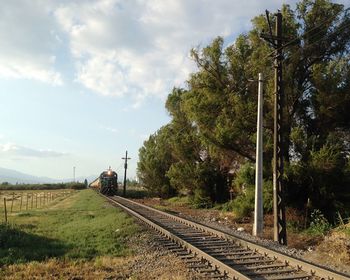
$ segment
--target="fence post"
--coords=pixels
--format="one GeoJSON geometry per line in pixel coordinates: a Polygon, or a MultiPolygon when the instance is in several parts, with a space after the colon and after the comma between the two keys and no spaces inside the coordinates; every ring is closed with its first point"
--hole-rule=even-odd
{"type": "Polygon", "coordinates": [[[37,192],[35,195],[35,206],[37,209],[37,192]]]}
{"type": "Polygon", "coordinates": [[[13,210],[14,198],[15,195],[14,192],[13,192],[11,204],[11,208],[10,211],[12,214],[13,210]]]}
{"type": "Polygon", "coordinates": [[[20,206],[20,212],[22,208],[23,195],[22,191],[21,193],[20,206]]]}
{"type": "Polygon", "coordinates": [[[34,195],[32,192],[31,197],[31,209],[33,209],[33,201],[34,195]]]}
{"type": "Polygon", "coordinates": [[[6,197],[4,197],[4,212],[5,218],[5,222],[6,224],[8,220],[7,219],[7,214],[6,201],[6,197]]]}
{"type": "Polygon", "coordinates": [[[26,210],[28,210],[28,204],[29,196],[27,192],[26,197],[26,210]]]}

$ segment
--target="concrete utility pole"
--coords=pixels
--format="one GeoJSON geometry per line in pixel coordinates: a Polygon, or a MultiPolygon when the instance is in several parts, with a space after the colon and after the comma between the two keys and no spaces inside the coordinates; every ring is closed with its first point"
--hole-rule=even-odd
{"type": "Polygon", "coordinates": [[[263,232],[263,193],[262,189],[263,185],[263,172],[262,174],[263,168],[263,77],[262,73],[259,73],[258,96],[258,102],[257,125],[257,131],[256,154],[256,162],[255,185],[255,206],[254,217],[253,236],[261,236],[263,232]]]}
{"type": "Polygon", "coordinates": [[[286,225],[283,182],[283,153],[282,155],[283,143],[282,141],[283,137],[282,115],[283,109],[283,95],[282,72],[282,64],[283,56],[282,51],[284,46],[282,44],[283,40],[282,33],[282,15],[280,11],[276,14],[275,31],[275,35],[272,35],[272,29],[269,18],[269,12],[266,11],[270,34],[262,34],[260,36],[272,44],[275,50],[274,58],[275,76],[275,87],[274,110],[274,147],[273,158],[274,156],[273,165],[273,193],[274,201],[273,205],[274,211],[274,240],[283,245],[287,245],[287,238],[286,225]]]}
{"type": "Polygon", "coordinates": [[[124,168],[125,169],[124,176],[123,192],[123,195],[125,198],[126,194],[126,182],[127,166],[127,161],[132,158],[128,158],[128,153],[126,150],[126,154],[125,158],[123,157],[122,159],[125,159],[124,168]]]}
{"type": "Polygon", "coordinates": [[[76,168],[77,167],[73,166],[73,182],[75,182],[75,172],[76,168]]]}

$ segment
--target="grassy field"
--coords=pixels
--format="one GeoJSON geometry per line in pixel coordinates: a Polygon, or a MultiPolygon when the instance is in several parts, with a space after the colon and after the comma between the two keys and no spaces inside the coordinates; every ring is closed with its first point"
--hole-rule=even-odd
{"type": "Polygon", "coordinates": [[[125,241],[139,230],[137,225],[124,213],[108,204],[92,190],[75,191],[69,196],[53,202],[42,209],[34,209],[12,214],[9,225],[1,224],[0,229],[0,266],[4,266],[0,274],[0,278],[15,279],[9,276],[16,272],[18,278],[21,271],[29,271],[35,267],[39,270],[46,266],[53,267],[64,271],[63,266],[70,270],[83,260],[85,265],[91,263],[89,269],[93,266],[98,266],[105,262],[114,262],[118,256],[130,256],[131,252],[125,241]]]}
{"type": "Polygon", "coordinates": [[[8,190],[4,191],[0,191],[0,213],[2,213],[0,218],[0,222],[5,220],[4,216],[5,202],[6,204],[6,208],[9,218],[17,213],[29,210],[48,207],[54,203],[56,203],[65,198],[75,193],[75,190],[70,190],[62,189],[60,190],[23,190],[10,191],[8,190]]]}

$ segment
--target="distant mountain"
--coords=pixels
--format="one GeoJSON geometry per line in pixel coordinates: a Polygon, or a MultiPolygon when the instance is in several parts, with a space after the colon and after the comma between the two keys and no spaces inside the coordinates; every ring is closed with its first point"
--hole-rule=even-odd
{"type": "MultiPolygon", "coordinates": [[[[40,183],[38,184],[47,183],[51,183],[72,182],[74,178],[71,178],[59,180],[46,177],[40,177],[27,174],[15,170],[3,168],[0,167],[0,183],[3,182],[7,182],[12,184],[21,183],[26,183],[33,184],[40,183]]],[[[85,178],[90,182],[97,178],[97,175],[90,175],[92,176],[82,177],[77,177],[75,181],[84,182],[85,178]]]]}

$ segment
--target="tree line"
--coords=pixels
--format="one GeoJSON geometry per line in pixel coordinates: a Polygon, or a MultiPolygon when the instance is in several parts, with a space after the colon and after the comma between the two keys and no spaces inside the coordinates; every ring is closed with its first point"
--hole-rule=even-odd
{"type": "Polygon", "coordinates": [[[34,184],[27,184],[23,183],[19,184],[11,184],[8,182],[3,182],[1,183],[0,184],[0,190],[46,190],[67,189],[74,189],[78,190],[87,188],[87,182],[82,183],[78,182],[60,183],[54,183],[34,184]]]}
{"type": "MultiPolygon", "coordinates": [[[[264,15],[259,15],[252,20],[252,28],[249,32],[239,35],[233,44],[228,44],[220,37],[213,40],[208,46],[191,50],[191,56],[198,68],[189,76],[184,88],[174,88],[168,96],[165,106],[172,120],[148,138],[139,151],[138,175],[143,186],[153,193],[163,197],[178,195],[188,195],[196,207],[208,207],[228,200],[230,190],[234,197],[233,203],[243,215],[252,210],[254,198],[254,173],[257,107],[257,79],[259,71],[264,74],[264,183],[265,211],[271,210],[272,204],[273,116],[274,86],[274,69],[271,46],[260,38],[260,33],[269,29],[264,15]]],[[[284,99],[283,132],[284,185],[287,205],[303,211],[307,209],[319,209],[331,220],[338,211],[349,216],[350,186],[350,20],[349,9],[328,0],[301,0],[294,10],[287,4],[282,7],[284,37],[293,42],[284,49],[283,72],[284,99]]]]}

